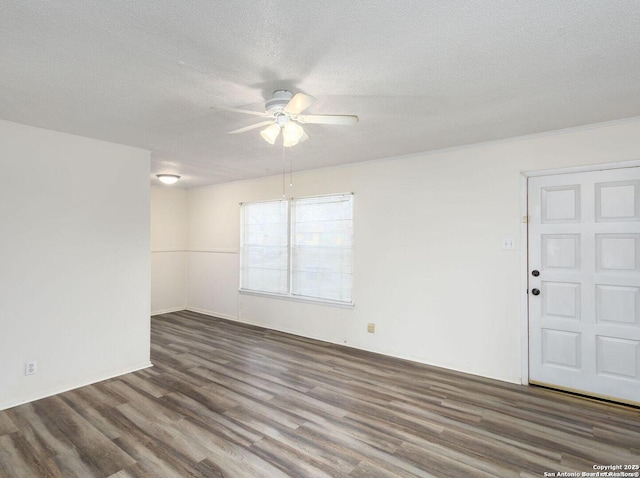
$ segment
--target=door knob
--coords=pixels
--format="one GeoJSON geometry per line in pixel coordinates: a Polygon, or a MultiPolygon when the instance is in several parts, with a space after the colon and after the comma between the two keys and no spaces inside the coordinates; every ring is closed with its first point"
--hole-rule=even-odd
{"type": "Polygon", "coordinates": [[[536,288],[535,288],[533,289],[532,289],[531,293],[536,296],[540,294],[540,290],[536,288]]]}
{"type": "Polygon", "coordinates": [[[538,270],[534,270],[531,272],[532,276],[537,277],[541,274],[540,273],[538,270]]]}

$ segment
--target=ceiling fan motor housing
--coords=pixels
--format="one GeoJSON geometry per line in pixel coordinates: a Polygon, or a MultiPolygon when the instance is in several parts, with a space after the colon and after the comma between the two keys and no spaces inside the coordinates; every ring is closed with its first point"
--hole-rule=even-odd
{"type": "Polygon", "coordinates": [[[275,115],[276,114],[284,110],[285,106],[286,106],[293,96],[292,92],[285,90],[275,90],[272,98],[266,101],[265,106],[266,111],[275,115]]]}

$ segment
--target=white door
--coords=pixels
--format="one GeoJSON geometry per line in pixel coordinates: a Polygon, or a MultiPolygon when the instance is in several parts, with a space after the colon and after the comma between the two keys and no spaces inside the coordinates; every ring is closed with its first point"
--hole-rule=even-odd
{"type": "Polygon", "coordinates": [[[530,382],[624,402],[640,403],[640,168],[620,169],[530,178],[528,184],[529,234],[529,364],[530,382]]]}

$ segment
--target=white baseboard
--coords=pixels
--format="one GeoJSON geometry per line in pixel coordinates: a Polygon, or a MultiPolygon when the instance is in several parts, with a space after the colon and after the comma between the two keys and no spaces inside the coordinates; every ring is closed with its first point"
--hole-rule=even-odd
{"type": "Polygon", "coordinates": [[[150,361],[146,363],[135,367],[112,372],[107,375],[98,377],[94,377],[88,380],[80,382],[76,384],[68,384],[58,387],[38,392],[26,399],[23,399],[11,402],[0,403],[0,411],[27,403],[28,403],[55,395],[66,392],[89,385],[114,378],[130,373],[145,369],[154,366],[150,361]]]}
{"type": "Polygon", "coordinates": [[[185,305],[180,307],[170,308],[151,312],[151,316],[159,315],[163,314],[176,312],[184,310],[188,310],[185,305]]]}
{"type": "Polygon", "coordinates": [[[191,307],[186,307],[184,310],[203,314],[208,316],[220,318],[235,321],[239,321],[238,316],[233,316],[226,314],[199,308],[191,307]]]}

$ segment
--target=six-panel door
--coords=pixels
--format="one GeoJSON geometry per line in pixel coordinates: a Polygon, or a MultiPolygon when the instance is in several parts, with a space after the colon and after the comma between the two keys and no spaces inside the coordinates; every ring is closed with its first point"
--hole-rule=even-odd
{"type": "Polygon", "coordinates": [[[621,169],[529,178],[528,188],[529,234],[529,381],[620,401],[640,403],[640,168],[621,169]],[[537,295],[530,294],[534,288],[541,292],[537,295]]]}

